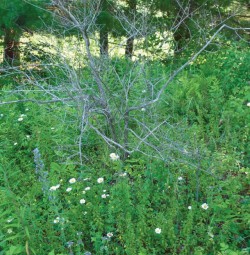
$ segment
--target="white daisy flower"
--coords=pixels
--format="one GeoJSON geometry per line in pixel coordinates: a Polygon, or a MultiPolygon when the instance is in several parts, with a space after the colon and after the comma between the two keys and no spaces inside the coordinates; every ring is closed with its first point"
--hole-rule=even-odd
{"type": "Polygon", "coordinates": [[[115,154],[116,153],[111,153],[110,156],[111,160],[115,161],[119,159],[120,158],[119,155],[115,154]]]}
{"type": "Polygon", "coordinates": [[[102,178],[98,178],[97,181],[99,184],[104,182],[104,178],[100,177],[102,178]]]}
{"type": "Polygon", "coordinates": [[[201,205],[202,209],[207,210],[209,207],[207,203],[204,203],[201,205]]]}
{"type": "Polygon", "coordinates": [[[12,227],[11,229],[10,227],[7,231],[8,235],[9,234],[13,233],[12,227]]]}
{"type": "Polygon", "coordinates": [[[75,178],[71,178],[69,181],[69,183],[73,184],[74,182],[75,184],[76,180],[75,178]]]}
{"type": "Polygon", "coordinates": [[[80,204],[85,204],[86,202],[86,200],[85,199],[81,199],[80,202],[80,204]]]}
{"type": "Polygon", "coordinates": [[[68,187],[66,190],[66,192],[70,192],[72,189],[72,187],[68,187]]]}
{"type": "Polygon", "coordinates": [[[109,238],[113,237],[113,233],[112,232],[108,232],[110,233],[107,233],[107,237],[109,238]]]}
{"type": "Polygon", "coordinates": [[[209,232],[208,233],[209,237],[214,238],[214,237],[213,233],[209,232]]]}
{"type": "Polygon", "coordinates": [[[155,231],[156,234],[160,234],[161,233],[161,229],[160,228],[156,228],[155,231]]]}

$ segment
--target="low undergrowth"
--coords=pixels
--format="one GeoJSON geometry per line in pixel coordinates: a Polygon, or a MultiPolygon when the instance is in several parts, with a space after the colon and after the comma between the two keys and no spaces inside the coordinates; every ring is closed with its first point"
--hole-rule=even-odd
{"type": "MultiPolygon", "coordinates": [[[[185,134],[184,138],[188,141],[189,149],[183,148],[183,156],[177,154],[165,162],[137,153],[131,154],[126,160],[122,160],[120,151],[108,146],[93,132],[87,132],[83,138],[82,152],[84,156],[83,165],[79,164],[77,156],[78,149],[75,136],[79,130],[79,123],[75,122],[77,112],[75,108],[63,105],[38,105],[30,103],[21,103],[14,105],[2,105],[0,109],[0,217],[0,254],[74,255],[109,254],[147,255],[151,254],[242,255],[249,253],[249,199],[248,195],[249,171],[249,111],[250,93],[247,75],[249,55],[240,48],[229,46],[226,50],[216,55],[204,54],[174,81],[167,90],[157,108],[152,110],[158,112],[159,119],[168,118],[170,124],[178,126],[185,134]]],[[[14,86],[9,79],[0,93],[5,102],[18,99],[17,95],[5,92],[14,86]]],[[[166,67],[158,63],[150,63],[150,75],[164,75],[166,67]]],[[[121,73],[126,64],[122,60],[119,66],[121,73]]],[[[139,95],[143,84],[138,84],[139,95]]],[[[170,132],[167,126],[163,132],[170,132]]]]}

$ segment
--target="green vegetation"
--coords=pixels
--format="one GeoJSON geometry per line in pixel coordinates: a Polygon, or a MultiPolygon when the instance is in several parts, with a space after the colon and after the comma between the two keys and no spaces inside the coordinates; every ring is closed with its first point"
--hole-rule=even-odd
{"type": "MultiPolygon", "coordinates": [[[[0,73],[0,255],[26,254],[49,255],[161,255],[165,254],[198,255],[245,255],[250,253],[249,232],[249,210],[250,140],[250,89],[249,82],[250,56],[247,42],[222,34],[174,77],[173,72],[187,62],[192,53],[199,50],[194,44],[183,54],[165,56],[162,52],[150,60],[145,58],[132,59],[131,47],[124,56],[107,57],[108,48],[101,43],[99,47],[105,46],[99,57],[91,53],[97,49],[91,37],[89,48],[85,27],[74,26],[74,35],[78,29],[80,38],[72,37],[73,45],[67,44],[70,38],[59,37],[57,42],[34,43],[28,56],[35,56],[35,60],[26,56],[27,50],[21,53],[22,65],[13,67],[2,64],[0,73]],[[66,48],[69,52],[59,51],[66,48]],[[87,48],[82,50],[84,42],[87,48]],[[168,83],[169,77],[174,78],[168,83]]],[[[102,16],[97,16],[99,33],[111,33],[111,27],[102,27],[102,16]]],[[[132,49],[137,47],[135,38],[131,37],[132,49]]],[[[105,16],[110,14],[103,8],[100,13],[105,16]]],[[[69,14],[64,12],[64,26],[69,14]]],[[[143,50],[147,53],[145,44],[143,50]]]]}
{"type": "Polygon", "coordinates": [[[41,7],[45,7],[46,0],[42,0],[38,1],[34,0],[29,2],[17,0],[10,1],[6,0],[2,0],[0,4],[0,17],[1,15],[0,24],[0,35],[4,37],[3,43],[4,53],[4,60],[9,64],[18,65],[20,61],[20,38],[24,32],[28,33],[32,33],[32,29],[36,28],[42,25],[41,18],[46,18],[47,14],[44,10],[41,11],[41,7]]]}

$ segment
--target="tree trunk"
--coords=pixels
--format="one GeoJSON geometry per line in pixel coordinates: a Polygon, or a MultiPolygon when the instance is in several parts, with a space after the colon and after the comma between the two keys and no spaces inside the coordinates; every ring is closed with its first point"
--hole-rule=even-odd
{"type": "Polygon", "coordinates": [[[186,31],[183,30],[185,29],[179,28],[178,28],[176,32],[173,35],[175,44],[174,53],[175,55],[179,55],[177,54],[181,53],[185,46],[185,42],[188,37],[186,31]]]}
{"type": "Polygon", "coordinates": [[[125,51],[125,55],[126,57],[131,59],[133,54],[134,42],[134,37],[130,37],[127,39],[125,51]]]}
{"type": "Polygon", "coordinates": [[[102,29],[101,27],[100,32],[100,53],[101,55],[105,55],[108,56],[108,31],[107,33],[106,29],[102,29]]]}
{"type": "MultiPolygon", "coordinates": [[[[134,35],[128,35],[129,37],[127,38],[125,50],[125,57],[130,58],[132,58],[134,47],[134,35]]],[[[129,11],[128,15],[132,21],[135,15],[136,15],[136,11],[137,1],[135,0],[127,0],[127,3],[129,7],[129,11]]]]}
{"type": "MultiPolygon", "coordinates": [[[[181,23],[178,28],[173,35],[175,44],[175,48],[174,52],[176,56],[177,55],[184,51],[186,46],[190,40],[191,38],[190,30],[188,22],[189,19],[186,19],[186,21],[181,21],[182,17],[182,15],[177,18],[177,23],[181,22],[181,23]]],[[[190,18],[195,12],[196,8],[197,8],[200,6],[196,4],[195,1],[191,0],[189,3],[189,11],[188,9],[189,14],[188,14],[190,18]]]]}
{"type": "Polygon", "coordinates": [[[20,35],[16,33],[13,29],[5,29],[4,42],[4,57],[3,55],[4,62],[8,63],[9,65],[13,65],[15,66],[20,65],[20,48],[19,50],[20,42],[20,35]]]}

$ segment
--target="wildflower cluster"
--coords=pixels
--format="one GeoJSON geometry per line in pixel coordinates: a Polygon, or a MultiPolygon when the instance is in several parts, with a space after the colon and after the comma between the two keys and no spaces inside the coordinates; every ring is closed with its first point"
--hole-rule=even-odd
{"type": "Polygon", "coordinates": [[[109,194],[105,194],[105,193],[100,196],[105,199],[105,198],[109,197],[109,194]]]}
{"type": "Polygon", "coordinates": [[[126,177],[127,175],[127,173],[125,172],[121,173],[118,175],[121,177],[126,177]]]}
{"type": "Polygon", "coordinates": [[[58,188],[59,190],[60,184],[58,184],[54,186],[51,186],[49,190],[52,191],[56,191],[58,188]]]}
{"type": "MultiPolygon", "coordinates": [[[[90,178],[79,179],[79,181],[74,177],[73,177],[68,180],[68,184],[72,185],[66,188],[66,192],[71,192],[73,189],[75,184],[79,183],[80,185],[81,181],[90,181],[90,178]]],[[[84,208],[88,208],[87,202],[85,197],[83,198],[84,197],[80,198],[79,197],[78,203],[82,205],[86,205],[86,207],[84,208]]],[[[100,195],[102,199],[107,199],[110,195],[108,194],[106,189],[103,189],[101,195],[100,195]]],[[[110,157],[112,161],[115,161],[119,159],[118,155],[114,153],[110,153],[110,157]]],[[[92,189],[91,186],[86,186],[80,193],[85,194],[92,189]]],[[[108,232],[103,238],[108,240],[112,238],[113,237],[113,233],[112,232],[108,232]]],[[[162,234],[162,230],[159,226],[154,229],[155,234],[159,235],[162,234]]],[[[100,177],[96,179],[97,184],[103,184],[104,182],[104,177],[100,177]]],[[[60,184],[57,184],[57,185],[50,187],[50,191],[54,191],[60,188],[60,184]]],[[[184,178],[181,176],[177,177],[178,184],[183,184],[184,178]]],[[[206,211],[209,207],[207,203],[203,203],[201,206],[201,208],[206,211]]],[[[127,172],[123,172],[116,174],[121,177],[125,177],[127,176],[127,172]]],[[[55,217],[54,223],[58,223],[63,221],[59,217],[55,217]]],[[[188,210],[192,210],[192,206],[190,205],[186,207],[188,210]]],[[[87,215],[87,211],[82,211],[83,215],[87,215]]]]}
{"type": "Polygon", "coordinates": [[[27,116],[25,114],[21,114],[19,118],[18,119],[19,123],[20,122],[24,120],[24,116],[25,117],[27,116]]]}
{"type": "Polygon", "coordinates": [[[54,224],[58,224],[59,223],[64,224],[66,220],[65,219],[65,218],[57,216],[53,221],[54,224]]]}

